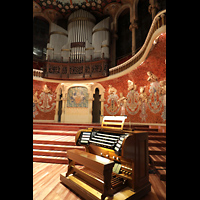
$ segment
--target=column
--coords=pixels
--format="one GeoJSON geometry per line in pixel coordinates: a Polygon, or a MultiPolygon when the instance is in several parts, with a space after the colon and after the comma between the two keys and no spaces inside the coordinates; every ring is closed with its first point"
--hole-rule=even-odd
{"type": "Polygon", "coordinates": [[[158,0],[149,0],[149,5],[150,3],[148,10],[151,15],[152,13],[152,20],[153,20],[157,12],[157,9],[160,9],[159,5],[157,1],[158,0]]]}
{"type": "Polygon", "coordinates": [[[129,30],[132,31],[132,54],[133,56],[136,52],[136,40],[135,33],[135,29],[139,27],[138,26],[135,20],[134,19],[131,23],[130,27],[129,25],[129,30]]]}
{"type": "Polygon", "coordinates": [[[101,112],[100,119],[100,123],[102,123],[104,114],[104,106],[105,98],[104,100],[104,94],[103,95],[102,94],[100,99],[101,105],[101,112]],[[103,97],[102,97],[102,96],[103,96],[103,97]]]}
{"type": "Polygon", "coordinates": [[[115,30],[114,29],[111,33],[111,67],[117,66],[116,65],[116,40],[118,39],[118,35],[117,35],[115,30]]]}
{"type": "Polygon", "coordinates": [[[56,100],[55,98],[56,104],[55,113],[54,117],[54,121],[57,122],[58,122],[58,111],[59,103],[60,99],[58,95],[57,96],[56,100]]]}
{"type": "MultiPolygon", "coordinates": [[[[65,110],[67,98],[67,94],[65,94],[65,97],[62,97],[62,111],[61,118],[61,122],[65,122],[65,110]]],[[[64,95],[64,94],[63,93],[63,95],[64,95]]]]}
{"type": "Polygon", "coordinates": [[[111,67],[117,66],[116,65],[116,41],[118,38],[117,33],[116,35],[117,31],[117,25],[116,14],[119,9],[121,6],[121,4],[117,2],[114,2],[109,4],[104,8],[103,12],[105,15],[108,14],[111,16],[111,45],[110,49],[111,61],[111,67]]]}

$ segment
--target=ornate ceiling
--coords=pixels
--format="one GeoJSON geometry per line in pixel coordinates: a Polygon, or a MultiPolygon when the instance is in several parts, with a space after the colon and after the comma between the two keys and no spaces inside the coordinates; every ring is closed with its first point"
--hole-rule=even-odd
{"type": "Polygon", "coordinates": [[[68,17],[72,12],[77,10],[79,9],[83,9],[89,11],[98,16],[102,16],[103,14],[104,9],[108,4],[115,3],[121,3],[121,0],[59,0],[61,1],[53,0],[33,0],[34,8],[43,11],[47,9],[52,9],[57,11],[64,17],[68,17]]]}

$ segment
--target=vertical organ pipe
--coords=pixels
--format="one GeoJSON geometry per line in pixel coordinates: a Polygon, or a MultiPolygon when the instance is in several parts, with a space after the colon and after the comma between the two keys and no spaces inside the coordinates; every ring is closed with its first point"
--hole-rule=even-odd
{"type": "Polygon", "coordinates": [[[83,42],[85,43],[87,39],[91,44],[92,40],[92,29],[95,25],[96,20],[94,16],[88,12],[83,10],[78,10],[70,15],[68,19],[68,31],[69,39],[73,45],[71,45],[71,54],[70,56],[74,62],[84,61],[85,51],[85,46],[82,46],[83,42]],[[81,45],[77,44],[80,42],[81,45]]]}
{"type": "Polygon", "coordinates": [[[85,58],[89,62],[92,55],[92,58],[101,58],[103,53],[105,58],[109,58],[109,46],[110,40],[109,38],[110,34],[109,32],[110,28],[109,17],[101,21],[95,25],[96,20],[94,16],[90,13],[84,10],[79,10],[74,12],[69,16],[68,20],[68,24],[67,31],[56,25],[52,24],[51,27],[50,43],[48,45],[47,54],[47,58],[49,54],[51,59],[57,59],[57,62],[62,55],[64,63],[65,61],[66,63],[70,56],[71,62],[83,62],[85,58]],[[51,51],[53,51],[52,54],[54,55],[50,55],[51,51]],[[59,32],[63,32],[63,34],[59,34],[59,32]],[[68,32],[68,38],[66,37],[68,32]]]}

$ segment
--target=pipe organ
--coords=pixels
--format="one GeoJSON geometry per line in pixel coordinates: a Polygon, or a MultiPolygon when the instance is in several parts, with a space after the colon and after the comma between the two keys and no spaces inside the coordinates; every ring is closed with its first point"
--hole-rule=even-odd
{"type": "Polygon", "coordinates": [[[107,18],[103,20],[96,25],[95,26],[93,29],[92,36],[92,42],[94,49],[94,58],[99,58],[104,52],[104,57],[107,58],[109,58],[109,18],[107,18]]]}
{"type": "Polygon", "coordinates": [[[60,174],[60,178],[61,182],[79,194],[85,199],[92,200],[117,199],[115,200],[128,199],[137,200],[151,191],[151,184],[149,183],[148,164],[148,132],[127,130],[123,129],[124,121],[127,116],[104,116],[102,123],[101,128],[94,128],[82,129],[78,131],[75,139],[76,145],[85,146],[86,151],[75,150],[68,150],[67,152],[69,163],[67,173],[60,174]],[[75,163],[78,163],[82,165],[81,167],[76,167],[75,163]]]}
{"type": "Polygon", "coordinates": [[[68,21],[68,26],[69,36],[68,43],[72,44],[71,45],[71,50],[70,55],[72,63],[73,62],[80,62],[84,61],[85,53],[85,44],[87,40],[90,44],[92,41],[92,28],[94,27],[96,20],[94,16],[88,12],[84,11],[85,10],[81,10],[76,12],[75,12],[70,15],[68,21]]]}
{"type": "Polygon", "coordinates": [[[50,26],[50,34],[49,32],[50,37],[50,41],[47,45],[47,52],[46,57],[47,55],[47,60],[56,60],[57,62],[61,62],[61,49],[63,46],[63,44],[67,43],[68,39],[68,32],[66,30],[54,23],[51,23],[50,26]]]}
{"type": "Polygon", "coordinates": [[[50,40],[47,46],[47,57],[48,61],[65,62],[76,62],[78,63],[87,61],[96,60],[103,58],[109,58],[109,39],[110,21],[109,17],[103,20],[96,24],[96,20],[94,16],[90,13],[84,10],[79,10],[71,14],[68,19],[68,26],[66,30],[53,23],[51,24],[50,35],[50,40]]]}

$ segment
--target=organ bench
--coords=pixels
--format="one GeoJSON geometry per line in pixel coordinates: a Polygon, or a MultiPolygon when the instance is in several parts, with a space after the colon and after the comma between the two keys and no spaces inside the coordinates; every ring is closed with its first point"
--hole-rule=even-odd
{"type": "Polygon", "coordinates": [[[67,154],[69,162],[67,173],[60,174],[60,178],[61,182],[87,200],[98,200],[102,199],[111,200],[120,200],[124,199],[131,200],[136,200],[147,194],[151,189],[151,184],[149,183],[148,164],[148,132],[144,131],[138,131],[124,130],[123,127],[124,121],[126,117],[122,116],[118,116],[114,117],[111,117],[114,122],[109,122],[108,118],[104,117],[101,128],[94,128],[82,129],[77,132],[75,140],[76,145],[80,145],[85,146],[86,152],[75,149],[67,151],[67,154]],[[82,166],[75,165],[76,162],[82,165],[82,166]],[[119,122],[120,119],[123,122],[119,122]]]}

